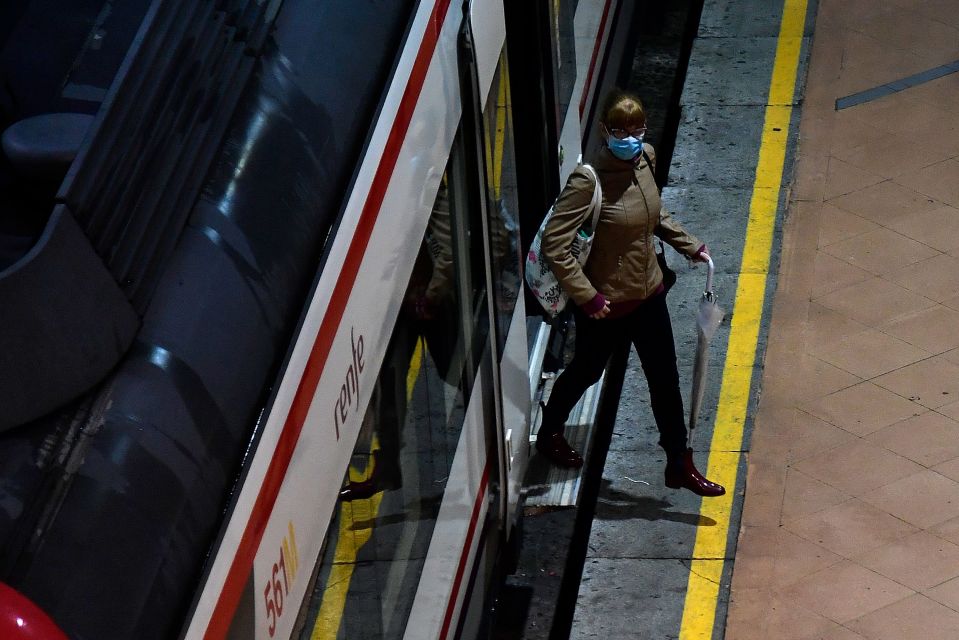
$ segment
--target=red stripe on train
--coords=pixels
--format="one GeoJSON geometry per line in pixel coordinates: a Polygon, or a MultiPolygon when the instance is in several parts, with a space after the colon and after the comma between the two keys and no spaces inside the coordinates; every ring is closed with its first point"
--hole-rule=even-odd
{"type": "Polygon", "coordinates": [[[432,12],[384,150],[382,160],[377,169],[341,272],[332,293],[330,304],[324,317],[267,472],[212,615],[204,638],[222,638],[226,636],[253,565],[253,560],[267,525],[317,387],[354,283],[413,115],[451,0],[437,0],[432,12]]]}
{"type": "Polygon", "coordinates": [[[478,491],[473,507],[469,526],[453,584],[452,591],[448,603],[439,639],[443,639],[447,637],[466,566],[473,538],[477,529],[478,518],[485,494],[489,478],[490,464],[488,456],[487,462],[483,472],[478,491]]]}
{"type": "Polygon", "coordinates": [[[599,52],[605,31],[612,0],[607,0],[603,12],[592,54],[588,71],[584,85],[584,88],[579,107],[579,115],[581,121],[582,119],[586,101],[590,91],[592,81],[596,63],[598,59],[599,52]]]}

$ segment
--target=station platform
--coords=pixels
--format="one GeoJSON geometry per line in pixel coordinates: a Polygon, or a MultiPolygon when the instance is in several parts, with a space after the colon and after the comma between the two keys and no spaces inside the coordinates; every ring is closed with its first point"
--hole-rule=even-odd
{"type": "MultiPolygon", "coordinates": [[[[959,73],[959,14],[952,2],[803,0],[779,2],[705,0],[688,66],[664,201],[690,231],[707,242],[717,263],[716,292],[727,316],[713,342],[701,427],[690,435],[700,469],[729,490],[724,498],[708,499],[663,487],[663,463],[638,357],[629,354],[615,415],[597,433],[584,474],[597,477],[576,506],[584,540],[581,560],[550,567],[543,539],[522,571],[560,574],[571,596],[559,598],[555,623],[540,611],[527,622],[523,638],[615,638],[703,640],[926,640],[959,638],[959,73]]],[[[706,272],[679,266],[679,282],[668,294],[683,387],[687,395],[696,340],[694,317],[706,272]]]]}
{"type": "Polygon", "coordinates": [[[959,297],[959,76],[951,72],[959,68],[959,16],[949,2],[844,3],[824,0],[818,8],[800,121],[796,171],[790,182],[780,268],[758,405],[749,451],[742,524],[735,556],[725,639],[765,638],[838,640],[903,640],[959,637],[959,297]]]}

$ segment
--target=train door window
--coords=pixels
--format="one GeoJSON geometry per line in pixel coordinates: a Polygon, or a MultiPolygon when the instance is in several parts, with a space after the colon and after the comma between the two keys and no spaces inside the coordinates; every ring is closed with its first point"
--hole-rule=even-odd
{"type": "Polygon", "coordinates": [[[437,193],[371,399],[327,538],[301,634],[301,638],[403,638],[445,494],[460,495],[465,487],[447,485],[481,356],[475,345],[489,343],[484,271],[474,271],[484,264],[482,237],[477,235],[476,186],[470,188],[462,142],[459,135],[437,193]]]}
{"type": "MultiPolygon", "coordinates": [[[[557,70],[557,90],[558,116],[562,119],[568,111],[577,77],[574,25],[574,21],[578,0],[553,0],[551,10],[554,65],[557,70]]],[[[563,123],[559,121],[558,126],[562,129],[563,123]]]]}
{"type": "MultiPolygon", "coordinates": [[[[467,383],[471,386],[487,343],[489,332],[489,313],[486,283],[486,258],[483,240],[483,224],[481,212],[476,208],[481,194],[476,177],[480,169],[475,163],[475,152],[467,152],[464,136],[461,132],[456,139],[453,150],[444,178],[448,183],[448,193],[451,205],[450,223],[453,246],[457,248],[460,257],[458,268],[454,268],[457,311],[459,325],[464,343],[467,383]]],[[[442,183],[438,198],[443,196],[444,191],[442,183]]]]}
{"type": "Polygon", "coordinates": [[[494,76],[483,114],[487,185],[489,208],[488,222],[489,226],[493,290],[492,295],[497,326],[498,352],[501,356],[505,348],[505,342],[522,281],[521,254],[519,232],[517,177],[514,150],[513,124],[507,60],[505,48],[494,76]]]}

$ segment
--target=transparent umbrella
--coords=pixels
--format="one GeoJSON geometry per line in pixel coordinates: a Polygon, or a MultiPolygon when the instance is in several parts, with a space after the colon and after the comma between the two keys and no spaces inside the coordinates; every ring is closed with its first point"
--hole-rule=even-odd
{"type": "Polygon", "coordinates": [[[705,389],[705,380],[708,364],[708,347],[712,338],[726,314],[719,306],[712,289],[712,284],[714,272],[714,263],[710,257],[706,255],[708,267],[706,286],[697,309],[696,323],[698,336],[695,360],[694,359],[689,426],[691,430],[697,426],[705,389]]]}

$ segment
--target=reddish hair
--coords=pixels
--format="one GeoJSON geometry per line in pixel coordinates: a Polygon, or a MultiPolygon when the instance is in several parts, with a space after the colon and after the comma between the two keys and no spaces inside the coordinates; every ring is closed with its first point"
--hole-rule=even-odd
{"type": "Polygon", "coordinates": [[[639,97],[631,93],[617,89],[610,92],[605,98],[602,107],[600,121],[609,129],[629,129],[646,125],[646,115],[644,107],[639,97]]]}

